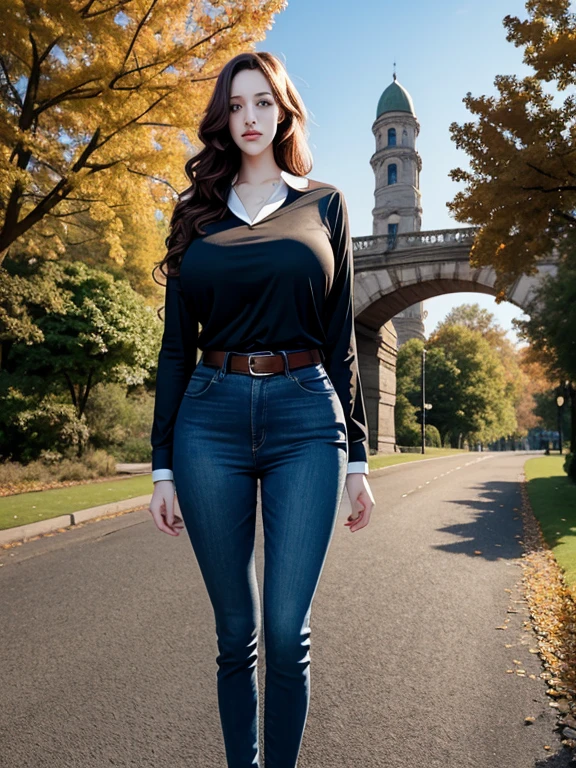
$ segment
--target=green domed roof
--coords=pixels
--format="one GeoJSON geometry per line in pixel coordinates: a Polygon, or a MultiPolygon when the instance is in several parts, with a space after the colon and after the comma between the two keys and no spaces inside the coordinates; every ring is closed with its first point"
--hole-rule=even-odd
{"type": "Polygon", "coordinates": [[[410,112],[415,117],[415,112],[411,96],[405,88],[397,82],[395,73],[394,80],[383,92],[379,100],[377,110],[377,118],[385,112],[398,111],[410,112]]]}

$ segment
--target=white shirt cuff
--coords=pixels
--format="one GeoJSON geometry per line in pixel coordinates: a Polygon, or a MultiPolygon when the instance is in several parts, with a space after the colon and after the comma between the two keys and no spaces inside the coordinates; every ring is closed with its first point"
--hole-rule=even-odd
{"type": "MultiPolygon", "coordinates": [[[[368,462],[356,461],[358,462],[349,462],[347,468],[347,474],[352,473],[360,473],[369,474],[368,462]]],[[[161,480],[173,480],[173,472],[169,469],[157,469],[152,472],[152,482],[154,483],[161,480]]]]}
{"type": "Polygon", "coordinates": [[[356,461],[354,462],[349,462],[347,469],[347,474],[352,473],[360,473],[369,474],[369,467],[367,462],[361,461],[356,461]]]}
{"type": "Polygon", "coordinates": [[[154,483],[161,480],[173,480],[173,473],[171,469],[159,469],[152,471],[152,482],[154,483]]]}

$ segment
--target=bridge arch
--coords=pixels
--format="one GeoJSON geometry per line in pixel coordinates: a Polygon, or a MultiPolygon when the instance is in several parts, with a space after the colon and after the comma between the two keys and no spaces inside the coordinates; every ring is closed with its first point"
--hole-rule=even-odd
{"type": "MultiPolygon", "coordinates": [[[[404,309],[423,300],[455,292],[475,292],[495,296],[496,271],[491,267],[472,267],[469,260],[470,248],[477,228],[468,227],[463,229],[423,231],[399,234],[392,241],[386,234],[353,239],[355,280],[354,285],[355,322],[359,361],[370,436],[370,448],[380,453],[393,452],[395,448],[394,409],[396,398],[396,372],[397,340],[392,318],[404,309]]],[[[547,274],[556,274],[557,260],[551,257],[538,262],[536,274],[519,276],[506,292],[506,300],[525,311],[535,289],[547,274]]]]}

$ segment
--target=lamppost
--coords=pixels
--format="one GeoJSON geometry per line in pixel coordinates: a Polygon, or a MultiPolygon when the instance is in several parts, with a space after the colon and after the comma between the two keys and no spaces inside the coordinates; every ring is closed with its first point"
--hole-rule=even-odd
{"type": "Polygon", "coordinates": [[[571,380],[565,380],[563,387],[564,399],[570,401],[571,409],[571,436],[570,453],[576,453],[576,388],[571,380]]]}
{"type": "Polygon", "coordinates": [[[559,446],[559,453],[561,456],[563,451],[562,442],[562,410],[564,403],[564,397],[560,394],[556,396],[557,410],[558,424],[559,446]]]}
{"type": "MultiPolygon", "coordinates": [[[[424,403],[424,411],[432,409],[433,405],[430,403],[424,403]]],[[[424,450],[425,444],[423,440],[422,447],[422,453],[426,452],[424,450]]]]}
{"type": "Polygon", "coordinates": [[[421,453],[424,454],[425,452],[425,381],[425,367],[426,353],[426,349],[423,345],[422,352],[421,377],[422,414],[421,435],[421,453]]]}
{"type": "Polygon", "coordinates": [[[421,453],[425,454],[425,412],[432,408],[432,404],[426,403],[425,400],[425,369],[426,349],[424,346],[422,349],[421,384],[422,406],[421,444],[421,453]]]}

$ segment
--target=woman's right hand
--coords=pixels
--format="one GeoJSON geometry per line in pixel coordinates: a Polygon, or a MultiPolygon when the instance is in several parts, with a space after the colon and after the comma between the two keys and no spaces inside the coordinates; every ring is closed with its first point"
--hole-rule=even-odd
{"type": "Polygon", "coordinates": [[[161,531],[170,535],[177,536],[184,526],[182,518],[176,514],[180,511],[172,480],[158,480],[154,485],[154,489],[149,508],[157,528],[161,531]]]}

